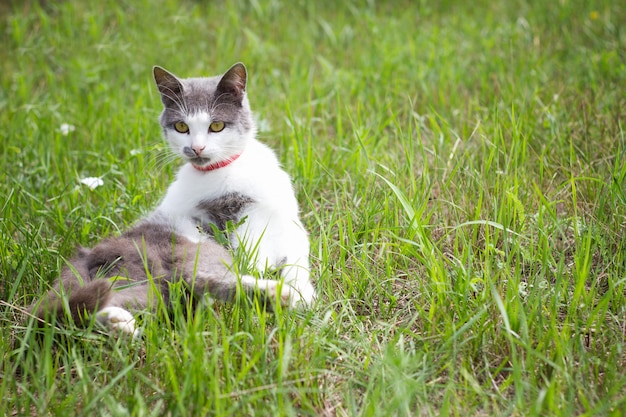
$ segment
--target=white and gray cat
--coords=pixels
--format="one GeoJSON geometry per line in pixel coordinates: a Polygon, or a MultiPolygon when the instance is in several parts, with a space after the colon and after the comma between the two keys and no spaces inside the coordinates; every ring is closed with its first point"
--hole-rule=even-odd
{"type": "Polygon", "coordinates": [[[220,77],[181,79],[159,67],[153,68],[154,76],[164,107],[160,120],[164,134],[171,146],[185,161],[158,207],[144,219],[120,236],[106,239],[91,249],[81,249],[64,270],[53,289],[30,309],[38,317],[48,314],[62,315],[68,307],[73,320],[80,321],[87,315],[95,313],[98,321],[112,328],[135,335],[135,320],[130,310],[148,309],[157,297],[171,303],[169,288],[172,283],[182,282],[187,292],[199,299],[206,295],[223,300],[233,300],[239,287],[246,293],[260,293],[269,304],[276,302],[289,307],[308,306],[315,300],[315,291],[309,279],[309,246],[308,235],[299,218],[298,207],[289,176],[280,167],[274,152],[256,139],[256,128],[246,93],[247,72],[243,64],[237,63],[220,77]],[[235,275],[229,252],[210,236],[213,227],[226,232],[228,222],[238,226],[229,235],[230,246],[241,247],[254,257],[259,272],[268,268],[280,271],[281,281],[235,275]]]}

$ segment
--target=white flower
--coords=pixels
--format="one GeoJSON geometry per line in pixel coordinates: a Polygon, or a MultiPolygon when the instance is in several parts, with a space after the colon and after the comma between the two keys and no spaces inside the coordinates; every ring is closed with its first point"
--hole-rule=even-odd
{"type": "Polygon", "coordinates": [[[75,131],[76,127],[72,125],[67,123],[62,123],[64,124],[61,124],[59,129],[62,135],[66,136],[71,132],[75,131]]]}
{"type": "Polygon", "coordinates": [[[103,180],[99,177],[85,177],[87,178],[82,178],[80,181],[81,183],[87,186],[92,190],[104,184],[103,180]]]}

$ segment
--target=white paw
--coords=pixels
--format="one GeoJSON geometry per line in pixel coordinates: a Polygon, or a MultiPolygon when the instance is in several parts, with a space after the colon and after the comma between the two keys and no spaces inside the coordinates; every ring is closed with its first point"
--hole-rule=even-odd
{"type": "Polygon", "coordinates": [[[307,283],[298,285],[292,284],[283,285],[281,297],[281,305],[292,308],[307,308],[312,306],[316,298],[316,294],[315,290],[311,284],[307,282],[307,283]]]}
{"type": "Polygon", "coordinates": [[[97,321],[110,329],[116,330],[123,334],[131,335],[134,339],[140,337],[140,331],[135,328],[135,320],[133,315],[128,311],[122,308],[112,306],[110,307],[106,307],[98,311],[96,317],[97,321]]]}
{"type": "Polygon", "coordinates": [[[306,308],[312,305],[316,298],[316,292],[310,282],[299,283],[281,284],[280,281],[272,280],[259,279],[249,276],[241,276],[241,283],[244,288],[251,289],[257,289],[263,291],[270,300],[277,300],[278,290],[280,287],[280,293],[277,301],[281,306],[291,308],[306,308]]]}

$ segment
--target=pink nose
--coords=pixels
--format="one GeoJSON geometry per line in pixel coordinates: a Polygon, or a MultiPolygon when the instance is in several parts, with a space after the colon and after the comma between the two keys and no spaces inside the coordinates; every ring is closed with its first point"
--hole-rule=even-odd
{"type": "Polygon", "coordinates": [[[192,145],[191,147],[194,153],[198,156],[200,156],[200,155],[205,148],[205,146],[197,145],[192,145]]]}

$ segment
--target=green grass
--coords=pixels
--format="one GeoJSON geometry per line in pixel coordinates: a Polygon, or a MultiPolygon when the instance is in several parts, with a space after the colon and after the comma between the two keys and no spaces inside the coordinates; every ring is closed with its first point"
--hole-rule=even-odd
{"type": "Polygon", "coordinates": [[[0,275],[0,409],[6,415],[126,415],[493,416],[620,416],[626,413],[626,35],[626,6],[611,0],[434,2],[420,1],[360,2],[259,0],[249,2],[153,1],[25,1],[0,6],[0,133],[0,275]],[[313,275],[321,300],[312,311],[265,313],[250,305],[214,305],[171,321],[163,313],[144,319],[144,340],[135,344],[76,329],[36,331],[20,322],[20,311],[49,287],[77,245],[91,245],[128,227],[158,202],[178,167],[162,141],[157,120],[161,105],[150,75],[155,63],[183,76],[214,75],[237,61],[245,61],[250,73],[248,96],[264,127],[260,138],[278,151],[285,169],[293,176],[304,220],[311,234],[313,275]],[[79,181],[86,176],[102,177],[104,185],[91,191],[79,181]],[[76,127],[66,136],[59,129],[64,122],[76,127]]]}

